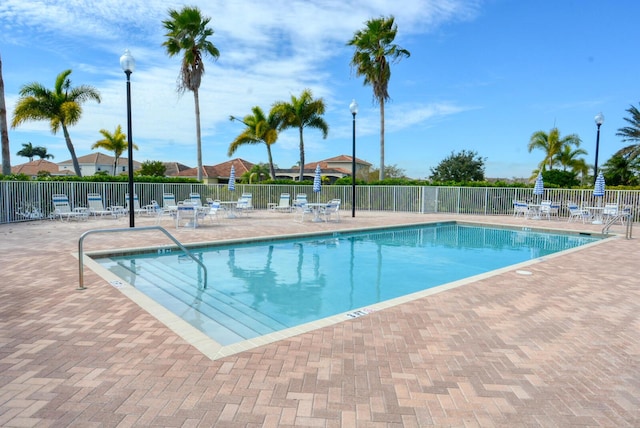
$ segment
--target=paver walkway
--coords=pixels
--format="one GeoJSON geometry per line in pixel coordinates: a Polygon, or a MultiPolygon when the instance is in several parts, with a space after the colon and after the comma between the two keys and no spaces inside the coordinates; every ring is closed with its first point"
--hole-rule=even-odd
{"type": "MultiPolygon", "coordinates": [[[[522,276],[512,270],[464,286],[227,357],[211,361],[93,272],[85,271],[86,290],[77,292],[78,272],[76,253],[79,235],[89,229],[127,226],[127,220],[93,219],[87,222],[38,222],[0,226],[0,426],[121,427],[133,426],[306,427],[542,426],[547,427],[593,426],[640,427],[640,282],[637,265],[640,260],[640,240],[617,239],[527,266],[532,275],[522,276]]],[[[249,219],[225,220],[222,225],[175,231],[181,242],[196,242],[230,238],[450,219],[598,231],[597,226],[497,217],[359,213],[355,219],[345,216],[340,224],[297,224],[286,214],[255,212],[249,219]]],[[[167,244],[163,236],[139,233],[94,235],[85,241],[85,250],[167,244]]],[[[138,224],[152,224],[152,220],[139,218],[138,224]]]]}

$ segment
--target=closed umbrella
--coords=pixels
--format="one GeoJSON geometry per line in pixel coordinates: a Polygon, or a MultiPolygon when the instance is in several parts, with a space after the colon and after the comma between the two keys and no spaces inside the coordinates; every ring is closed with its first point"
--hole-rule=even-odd
{"type": "Polygon", "coordinates": [[[313,192],[318,193],[321,191],[321,172],[319,163],[318,163],[315,170],[315,173],[313,185],[313,192]]]}
{"type": "Polygon", "coordinates": [[[235,189],[235,170],[234,165],[232,165],[229,178],[228,187],[228,188],[230,191],[234,191],[235,189]]]}
{"type": "Polygon", "coordinates": [[[536,179],[533,191],[533,194],[539,196],[543,195],[544,191],[544,186],[543,179],[541,173],[539,173],[536,179]]]}
{"type": "MultiPolygon", "coordinates": [[[[596,197],[600,198],[604,196],[605,192],[605,180],[602,174],[602,172],[599,172],[598,174],[595,182],[593,195],[596,197]]],[[[599,206],[601,203],[601,199],[599,199],[598,202],[599,206]]]]}

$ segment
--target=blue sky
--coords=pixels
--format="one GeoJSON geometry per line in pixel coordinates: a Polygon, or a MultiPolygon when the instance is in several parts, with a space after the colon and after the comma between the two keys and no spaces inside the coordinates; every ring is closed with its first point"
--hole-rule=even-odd
{"type": "MultiPolygon", "coordinates": [[[[379,107],[372,102],[372,90],[351,72],[349,63],[353,50],[345,44],[372,16],[395,15],[398,26],[397,44],[410,51],[412,56],[393,66],[389,90],[392,100],[386,105],[385,164],[401,167],[410,178],[428,178],[430,169],[452,153],[471,149],[486,159],[486,177],[529,177],[543,156],[540,151],[527,152],[527,144],[532,133],[558,126],[562,135],[579,134],[589,165],[594,163],[596,132],[594,117],[600,111],[606,117],[601,129],[599,165],[625,144],[614,133],[625,124],[626,109],[640,101],[636,28],[640,5],[636,0],[597,1],[593,0],[404,0],[398,3],[385,0],[273,0],[213,1],[195,0],[186,4],[199,6],[215,31],[212,41],[222,54],[217,62],[208,61],[200,90],[204,165],[226,162],[228,145],[243,128],[228,115],[245,116],[255,104],[268,111],[274,101],[288,100],[308,88],[326,101],[329,136],[325,141],[318,130],[305,130],[306,162],[351,153],[351,99],[357,99],[357,157],[379,166],[379,107]]],[[[22,85],[36,81],[52,89],[56,75],[69,68],[73,85],[89,84],[101,91],[102,104],[86,103],[81,121],[69,130],[78,156],[90,153],[92,144],[101,138],[100,128],[113,132],[119,123],[126,130],[126,80],[118,59],[128,47],[137,62],[132,78],[133,139],[140,149],[133,154],[136,160],[176,161],[196,167],[194,103],[192,93],[176,94],[179,61],[164,54],[162,21],[170,8],[180,8],[184,4],[161,0],[95,1],[77,0],[3,0],[0,4],[0,46],[9,122],[22,85]]],[[[14,154],[27,142],[46,147],[58,163],[70,159],[62,134],[52,135],[46,122],[30,122],[9,131],[13,166],[27,160],[14,154]]],[[[283,131],[272,150],[275,164],[285,169],[299,161],[297,130],[283,131]]],[[[240,148],[234,155],[255,163],[267,161],[264,145],[240,148]]]]}

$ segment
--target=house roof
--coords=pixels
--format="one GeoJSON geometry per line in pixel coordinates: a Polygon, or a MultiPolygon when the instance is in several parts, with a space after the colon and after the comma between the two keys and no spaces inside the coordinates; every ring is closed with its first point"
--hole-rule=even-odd
{"type": "MultiPolygon", "coordinates": [[[[230,176],[231,166],[235,166],[235,171],[236,177],[240,176],[249,171],[255,164],[239,158],[237,158],[216,165],[210,166],[203,165],[203,172],[202,176],[206,178],[227,178],[230,176]]],[[[191,168],[180,172],[176,175],[184,177],[197,177],[197,168],[191,168]]]]}
{"type": "Polygon", "coordinates": [[[61,172],[59,168],[58,164],[49,161],[44,159],[38,159],[40,160],[35,160],[22,164],[13,166],[11,169],[11,174],[24,174],[30,176],[37,176],[40,171],[45,171],[50,173],[53,175],[69,175],[73,174],[69,171],[61,172]]]}
{"type": "MultiPolygon", "coordinates": [[[[346,163],[347,162],[351,162],[353,157],[351,156],[342,154],[331,158],[326,159],[319,162],[342,162],[346,163]]],[[[371,166],[372,164],[356,157],[356,162],[362,165],[366,165],[371,166]]]]}
{"type": "MultiPolygon", "coordinates": [[[[77,158],[79,164],[102,165],[112,165],[115,160],[115,156],[110,156],[100,152],[95,152],[87,155],[81,156],[77,158]]],[[[122,166],[128,165],[128,157],[119,157],[117,165],[122,166]]],[[[58,165],[71,165],[73,160],[69,159],[68,160],[58,163],[58,165]]],[[[139,168],[142,164],[134,159],[133,163],[135,167],[139,168]]]]}
{"type": "Polygon", "coordinates": [[[163,162],[163,163],[165,167],[165,175],[168,176],[176,176],[181,172],[192,168],[188,166],[177,162],[163,162]]]}

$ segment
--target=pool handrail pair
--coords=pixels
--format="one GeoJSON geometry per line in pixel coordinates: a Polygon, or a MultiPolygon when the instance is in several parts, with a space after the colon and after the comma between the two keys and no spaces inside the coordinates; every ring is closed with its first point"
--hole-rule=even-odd
{"type": "Polygon", "coordinates": [[[86,236],[96,233],[106,233],[115,232],[136,231],[160,230],[194,261],[202,268],[204,273],[203,282],[203,288],[207,289],[207,270],[204,264],[193,255],[189,250],[164,228],[160,226],[147,226],[143,227],[126,228],[104,229],[98,229],[86,231],[80,236],[78,244],[79,274],[79,283],[78,290],[83,290],[87,288],[84,285],[84,274],[83,251],[83,242],[86,236]]]}

